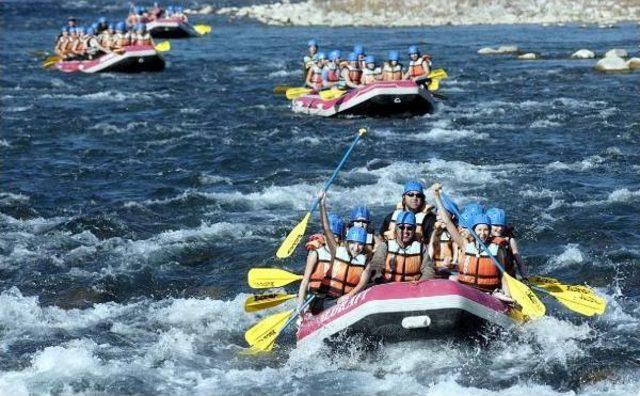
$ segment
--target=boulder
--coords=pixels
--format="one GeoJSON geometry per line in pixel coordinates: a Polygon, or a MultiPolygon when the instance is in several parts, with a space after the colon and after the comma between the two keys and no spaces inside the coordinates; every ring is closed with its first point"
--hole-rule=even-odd
{"type": "Polygon", "coordinates": [[[605,57],[617,57],[624,58],[628,57],[628,54],[626,50],[622,49],[612,49],[608,51],[607,51],[605,55],[605,57]]]}
{"type": "Polygon", "coordinates": [[[640,58],[634,57],[627,61],[627,65],[629,69],[635,70],[640,69],[640,58]]]}
{"type": "Polygon", "coordinates": [[[534,53],[526,53],[521,55],[520,56],[519,54],[518,59],[525,60],[533,60],[538,59],[538,56],[534,53]]]}
{"type": "Polygon", "coordinates": [[[629,67],[626,61],[620,57],[614,56],[608,56],[598,61],[595,67],[596,71],[607,72],[617,72],[628,71],[629,67]]]}
{"type": "Polygon", "coordinates": [[[582,49],[575,52],[571,55],[571,58],[578,59],[591,59],[595,57],[595,53],[591,51],[586,49],[582,49]]]}
{"type": "Polygon", "coordinates": [[[479,54],[485,55],[490,54],[497,54],[498,52],[497,50],[491,47],[483,47],[476,52],[479,54]]]}

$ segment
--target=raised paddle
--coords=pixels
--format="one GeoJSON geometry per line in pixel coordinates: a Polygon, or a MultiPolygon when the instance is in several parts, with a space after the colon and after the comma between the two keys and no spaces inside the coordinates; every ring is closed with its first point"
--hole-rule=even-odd
{"type": "Polygon", "coordinates": [[[199,24],[192,27],[194,28],[194,29],[198,34],[203,35],[209,34],[212,30],[211,25],[199,24]]]}
{"type": "MultiPolygon", "coordinates": [[[[481,248],[491,257],[493,263],[500,271],[507,285],[511,297],[520,306],[520,310],[523,315],[531,319],[535,319],[545,315],[546,309],[544,305],[535,294],[528,286],[509,275],[504,268],[492,254],[484,243],[474,231],[473,229],[467,229],[478,243],[481,248]]],[[[450,208],[457,217],[460,218],[459,211],[453,206],[450,208]]]]}
{"type": "MultiPolygon", "coordinates": [[[[279,258],[286,258],[290,256],[298,245],[306,230],[307,225],[310,219],[311,215],[317,207],[319,203],[319,198],[316,198],[313,203],[310,209],[300,222],[299,222],[287,236],[275,254],[279,258]]],[[[355,139],[344,155],[342,159],[327,182],[325,184],[322,191],[326,192],[337,176],[338,173],[355,147],[358,142],[368,131],[364,128],[360,128],[355,139]]]]}
{"type": "Polygon", "coordinates": [[[276,268],[252,268],[248,273],[248,283],[250,287],[260,289],[279,287],[285,286],[295,281],[302,280],[303,276],[294,274],[285,270],[276,268]]]}
{"type": "Polygon", "coordinates": [[[254,295],[247,298],[244,306],[245,312],[255,312],[274,307],[279,305],[287,301],[296,297],[296,294],[274,293],[270,293],[268,294],[254,295]]]}
{"type": "Polygon", "coordinates": [[[249,352],[256,353],[271,351],[277,338],[284,329],[298,317],[313,300],[316,296],[309,296],[305,302],[299,310],[291,310],[275,314],[267,317],[248,330],[245,334],[245,339],[251,347],[249,352]]]}

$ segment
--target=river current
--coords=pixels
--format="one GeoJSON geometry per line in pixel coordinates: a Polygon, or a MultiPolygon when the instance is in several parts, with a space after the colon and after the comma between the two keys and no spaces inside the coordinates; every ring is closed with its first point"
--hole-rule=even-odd
{"type": "Polygon", "coordinates": [[[0,395],[57,394],[422,394],[437,395],[466,394],[638,394],[640,387],[640,105],[640,74],[598,74],[593,71],[594,60],[570,60],[569,54],[584,47],[601,54],[614,47],[638,54],[638,26],[624,23],[613,30],[572,26],[485,26],[399,28],[326,28],[270,27],[243,20],[230,21],[216,16],[193,16],[194,21],[213,25],[211,36],[173,42],[164,73],[69,75],[41,68],[37,51],[50,50],[59,28],[69,14],[87,22],[103,14],[113,20],[127,12],[125,1],[83,2],[0,2],[1,167],[0,180],[0,395]],[[361,126],[370,129],[327,194],[331,209],[345,216],[356,203],[368,204],[378,225],[399,199],[403,182],[415,177],[428,185],[439,180],[460,204],[475,200],[506,209],[531,272],[593,287],[608,300],[608,311],[600,317],[583,319],[547,298],[548,316],[515,330],[501,332],[488,343],[451,339],[389,344],[372,351],[349,339],[341,349],[296,350],[292,328],[285,331],[274,354],[257,357],[242,355],[244,331],[271,310],[258,315],[243,313],[243,302],[251,292],[245,281],[249,268],[275,265],[295,272],[303,269],[304,249],[282,262],[273,255],[285,234],[299,221],[361,126]],[[435,115],[409,118],[316,118],[292,113],[285,99],[272,95],[274,85],[300,83],[299,62],[308,39],[315,37],[323,48],[349,49],[357,42],[379,57],[417,42],[451,76],[441,84],[442,100],[435,115]],[[480,47],[510,43],[542,55],[542,60],[522,61],[510,55],[484,56],[475,53],[480,47]]]}

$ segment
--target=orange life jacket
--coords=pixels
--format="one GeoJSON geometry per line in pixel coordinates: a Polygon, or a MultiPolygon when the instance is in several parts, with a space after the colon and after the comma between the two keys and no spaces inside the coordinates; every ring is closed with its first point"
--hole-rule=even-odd
{"type": "Polygon", "coordinates": [[[436,269],[455,269],[457,265],[453,262],[454,256],[454,250],[453,241],[447,231],[442,231],[438,241],[433,248],[433,256],[434,262],[436,269]]]}
{"type": "Polygon", "coordinates": [[[409,72],[411,77],[415,77],[424,75],[426,71],[426,70],[423,65],[425,63],[429,64],[430,58],[430,56],[426,55],[424,55],[420,57],[415,61],[410,61],[409,66],[409,72]]]}
{"type": "MultiPolygon", "coordinates": [[[[415,213],[416,221],[416,228],[415,232],[417,240],[422,240],[424,236],[423,233],[422,225],[426,215],[430,213],[434,206],[425,204],[424,208],[419,212],[415,213]]],[[[384,237],[388,240],[391,240],[395,238],[395,233],[396,219],[400,212],[404,211],[404,207],[401,201],[396,205],[396,209],[393,213],[389,225],[388,230],[384,233],[384,237]]]]}
{"type": "Polygon", "coordinates": [[[414,281],[419,279],[422,274],[421,269],[423,258],[423,245],[415,239],[407,248],[403,248],[394,240],[387,241],[387,252],[385,260],[385,266],[382,270],[383,279],[388,282],[414,281]]]}
{"type": "Polygon", "coordinates": [[[338,246],[336,250],[335,258],[330,263],[331,257],[326,247],[316,250],[318,254],[318,261],[312,273],[309,284],[309,289],[316,292],[325,293],[330,297],[338,298],[350,292],[359,283],[367,263],[367,257],[363,254],[352,257],[346,247],[338,246]]]}
{"type": "Polygon", "coordinates": [[[356,84],[360,84],[362,76],[362,70],[356,67],[348,66],[347,67],[349,79],[352,83],[356,84]]]}
{"type": "MultiPolygon", "coordinates": [[[[492,291],[501,287],[501,275],[500,271],[494,264],[492,259],[487,252],[483,250],[480,252],[475,243],[471,242],[466,244],[465,255],[464,260],[459,265],[458,281],[463,284],[467,284],[486,291],[492,291]]],[[[504,248],[492,241],[487,246],[491,255],[498,257],[499,251],[504,248]]]]}

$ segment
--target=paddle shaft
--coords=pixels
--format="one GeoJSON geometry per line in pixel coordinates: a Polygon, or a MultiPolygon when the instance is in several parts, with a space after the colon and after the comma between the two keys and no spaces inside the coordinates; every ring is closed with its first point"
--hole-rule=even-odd
{"type": "MultiPolygon", "coordinates": [[[[346,161],[360,139],[363,133],[359,132],[355,139],[345,154],[330,178],[325,184],[322,191],[326,192],[337,176],[338,173],[346,161]]],[[[311,213],[313,213],[317,207],[320,201],[320,198],[316,198],[313,203],[309,211],[311,213]]]]}
{"type": "Polygon", "coordinates": [[[306,309],[316,297],[316,295],[310,295],[300,308],[300,309],[295,312],[287,321],[283,327],[282,329],[286,328],[290,323],[291,323],[306,309]]]}

